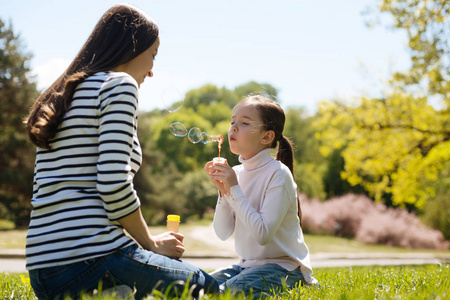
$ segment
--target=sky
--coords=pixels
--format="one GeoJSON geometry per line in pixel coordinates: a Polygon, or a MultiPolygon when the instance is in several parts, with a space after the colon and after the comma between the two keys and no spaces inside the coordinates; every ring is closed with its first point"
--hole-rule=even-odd
{"type": "MultiPolygon", "coordinates": [[[[406,33],[388,28],[391,21],[388,16],[382,16],[378,25],[370,28],[365,23],[381,17],[375,13],[363,14],[368,10],[376,11],[378,0],[272,0],[223,0],[136,0],[128,2],[143,9],[159,26],[161,43],[153,70],[154,76],[141,85],[139,108],[145,111],[164,107],[174,99],[166,95],[176,95],[181,99],[187,91],[209,84],[231,89],[251,81],[270,84],[278,90],[278,100],[283,107],[302,107],[314,114],[320,101],[340,98],[348,101],[363,96],[376,97],[385,90],[385,83],[393,72],[407,69],[410,64],[406,33]]],[[[30,65],[40,89],[45,89],[63,72],[83,45],[103,13],[112,6],[123,1],[95,0],[64,1],[60,0],[33,1],[29,0],[0,0],[0,18],[5,22],[12,25],[14,32],[20,36],[25,51],[33,55],[30,65]]]]}

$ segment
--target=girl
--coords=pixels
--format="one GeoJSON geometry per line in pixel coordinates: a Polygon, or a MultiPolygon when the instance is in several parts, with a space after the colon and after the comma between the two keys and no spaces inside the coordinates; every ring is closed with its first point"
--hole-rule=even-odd
{"type": "Polygon", "coordinates": [[[308,248],[304,241],[301,226],[301,213],[296,186],[293,176],[293,150],[290,141],[282,135],[285,119],[284,111],[277,103],[263,96],[255,95],[246,98],[235,106],[228,134],[229,145],[232,153],[240,155],[239,160],[242,164],[232,168],[225,163],[208,162],[205,166],[211,180],[220,192],[213,223],[215,231],[220,239],[227,240],[234,232],[236,251],[240,259],[239,264],[218,270],[210,274],[219,282],[221,290],[228,289],[234,292],[253,290],[255,296],[273,289],[278,289],[285,283],[290,287],[297,283],[316,284],[317,280],[313,278],[308,248]],[[271,149],[278,145],[277,160],[270,155],[271,149]]]}
{"type": "Polygon", "coordinates": [[[196,267],[178,260],[184,253],[183,234],[168,232],[155,236],[151,235],[141,213],[139,200],[133,186],[133,177],[140,167],[142,159],[141,150],[137,137],[138,101],[138,89],[146,77],[152,77],[153,62],[160,44],[158,27],[144,12],[132,5],[115,5],[103,15],[85,44],[63,75],[36,100],[26,120],[28,135],[37,148],[31,218],[26,243],[26,266],[29,271],[31,284],[39,299],[63,298],[66,294],[76,298],[83,291],[89,292],[98,287],[101,281],[104,290],[119,285],[136,289],[135,299],[141,298],[155,289],[163,290],[176,281],[189,283],[196,286],[194,292],[208,287],[211,292],[218,291],[217,283],[206,273],[196,267]],[[124,233],[124,228],[131,237],[124,233]]]}

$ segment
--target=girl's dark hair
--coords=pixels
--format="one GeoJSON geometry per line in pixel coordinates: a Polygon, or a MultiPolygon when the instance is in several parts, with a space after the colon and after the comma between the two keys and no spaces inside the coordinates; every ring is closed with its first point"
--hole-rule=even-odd
{"type": "MultiPolygon", "coordinates": [[[[294,153],[292,145],[289,139],[282,134],[284,129],[285,121],[285,115],[283,110],[278,103],[262,95],[250,95],[237,104],[234,109],[242,105],[249,105],[255,108],[260,114],[263,124],[264,129],[268,131],[272,130],[275,134],[275,138],[269,148],[276,148],[278,144],[278,149],[276,159],[280,161],[288,167],[295,181],[294,170],[294,153]]],[[[298,214],[300,222],[300,226],[302,226],[302,215],[300,203],[299,193],[297,193],[298,214]]]]}
{"type": "Polygon", "coordinates": [[[138,8],[127,4],[119,4],[111,8],[102,16],[84,45],[65,72],[35,101],[25,121],[27,133],[32,143],[39,147],[49,149],[50,147],[49,141],[53,138],[65,114],[70,107],[73,95],[78,84],[85,80],[89,76],[100,71],[108,71],[133,59],[153,45],[159,34],[159,29],[155,22],[138,8]]]}

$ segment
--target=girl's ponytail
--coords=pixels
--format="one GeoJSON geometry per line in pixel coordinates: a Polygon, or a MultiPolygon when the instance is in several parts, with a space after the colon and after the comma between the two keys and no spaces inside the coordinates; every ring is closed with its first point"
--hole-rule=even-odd
{"type": "MultiPolygon", "coordinates": [[[[281,134],[281,136],[278,143],[278,149],[276,159],[278,160],[287,166],[291,172],[294,179],[295,181],[294,168],[294,154],[292,145],[289,139],[281,134]]],[[[300,225],[302,228],[302,214],[299,194],[297,188],[297,202],[299,221],[300,221],[300,225]]]]}
{"type": "Polygon", "coordinates": [[[276,159],[280,161],[287,166],[290,170],[293,175],[293,170],[294,156],[293,149],[292,145],[289,139],[281,135],[278,146],[278,150],[277,154],[276,159]]]}

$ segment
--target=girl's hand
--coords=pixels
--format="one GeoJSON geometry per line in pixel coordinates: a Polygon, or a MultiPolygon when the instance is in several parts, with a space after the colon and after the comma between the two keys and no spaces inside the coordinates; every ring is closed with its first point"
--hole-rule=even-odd
{"type": "Polygon", "coordinates": [[[237,177],[233,169],[226,163],[212,163],[210,162],[206,164],[205,169],[210,177],[211,182],[212,181],[222,194],[230,195],[230,188],[235,185],[238,185],[237,177]]]}
{"type": "MultiPolygon", "coordinates": [[[[219,191],[221,196],[225,193],[223,182],[213,179],[212,179],[210,175],[210,179],[211,181],[216,187],[219,191]]],[[[204,169],[205,171],[209,176],[212,171],[212,167],[214,166],[214,162],[212,161],[210,161],[206,163],[204,169]]]]}
{"type": "Polygon", "coordinates": [[[183,234],[179,233],[171,232],[167,232],[154,236],[153,237],[154,246],[150,250],[158,254],[178,259],[182,256],[185,250],[184,246],[182,242],[184,238],[183,234]]]}

